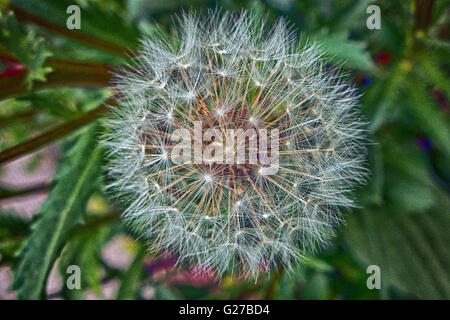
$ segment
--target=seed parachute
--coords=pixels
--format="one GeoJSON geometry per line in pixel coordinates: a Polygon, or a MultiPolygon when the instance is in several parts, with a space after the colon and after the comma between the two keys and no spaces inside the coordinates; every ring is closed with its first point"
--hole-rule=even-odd
{"type": "Polygon", "coordinates": [[[174,33],[155,32],[142,40],[140,50],[133,63],[116,73],[114,88],[120,97],[107,122],[108,131],[103,140],[109,155],[107,169],[110,178],[109,191],[126,207],[122,218],[155,249],[175,254],[180,263],[197,264],[202,270],[214,270],[219,277],[225,272],[234,272],[247,277],[254,277],[279,265],[289,268],[302,260],[303,252],[312,253],[327,244],[342,219],[340,208],[353,206],[350,192],[355,185],[364,181],[365,138],[364,122],[359,114],[356,90],[339,71],[329,66],[318,45],[298,40],[295,32],[281,19],[271,26],[264,20],[244,11],[240,13],[210,12],[202,17],[192,13],[183,14],[176,20],[174,33]],[[231,144],[219,139],[234,133],[231,144]],[[232,161],[226,161],[226,154],[234,156],[232,161]],[[234,161],[238,158],[239,140],[241,161],[234,161]],[[200,133],[194,123],[201,123],[200,133]],[[190,153],[192,157],[179,159],[190,153]],[[264,144],[262,132],[267,139],[264,144]]]}

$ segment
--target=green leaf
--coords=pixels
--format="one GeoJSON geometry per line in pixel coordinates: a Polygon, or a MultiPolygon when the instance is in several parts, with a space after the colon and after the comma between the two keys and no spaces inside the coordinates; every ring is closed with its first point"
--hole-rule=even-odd
{"type": "Polygon", "coordinates": [[[107,240],[111,233],[109,227],[100,227],[91,232],[82,233],[71,239],[61,255],[59,262],[60,272],[64,279],[65,284],[69,275],[66,271],[70,265],[77,265],[81,271],[81,287],[79,290],[75,289],[70,290],[65,286],[63,286],[62,295],[65,299],[83,299],[84,297],[83,293],[88,289],[92,289],[97,295],[101,295],[102,265],[100,261],[101,251],[102,246],[107,240]]]}
{"type": "Polygon", "coordinates": [[[324,273],[317,272],[310,276],[306,282],[302,292],[302,298],[308,300],[322,300],[329,299],[331,294],[330,286],[328,277],[324,273]]]}
{"type": "Polygon", "coordinates": [[[391,286],[424,299],[450,299],[450,257],[448,253],[448,243],[450,243],[450,236],[448,229],[450,222],[450,216],[443,208],[448,206],[448,200],[443,203],[443,207],[439,207],[424,214],[404,214],[386,211],[361,212],[353,215],[344,231],[344,237],[351,251],[365,270],[370,265],[376,265],[380,267],[381,273],[381,282],[382,290],[386,291],[391,286]]]}
{"type": "Polygon", "coordinates": [[[27,68],[27,73],[25,81],[26,85],[31,88],[32,82],[36,80],[41,81],[45,81],[47,72],[48,74],[52,69],[48,67],[44,67],[44,62],[51,54],[46,48],[42,38],[36,36],[36,32],[32,29],[28,31],[24,29],[23,25],[17,21],[12,12],[5,12],[4,10],[0,10],[0,42],[3,47],[27,68]]]}
{"type": "Polygon", "coordinates": [[[299,283],[305,280],[303,266],[300,265],[291,271],[285,271],[282,276],[279,283],[277,292],[274,298],[278,300],[289,300],[296,299],[295,295],[296,291],[299,286],[299,283]]]}
{"type": "Polygon", "coordinates": [[[94,125],[86,129],[78,139],[77,143],[69,150],[56,177],[56,184],[44,203],[32,226],[32,232],[21,248],[19,265],[15,273],[12,289],[18,291],[16,296],[20,299],[38,299],[43,297],[47,277],[67,238],[70,231],[77,225],[83,222],[87,201],[94,190],[100,173],[101,149],[97,146],[96,131],[98,126],[94,125]]]}
{"type": "Polygon", "coordinates": [[[335,62],[342,63],[346,66],[351,68],[355,68],[368,71],[374,71],[375,66],[369,54],[366,50],[366,46],[365,42],[349,40],[347,32],[341,32],[328,35],[321,35],[319,34],[313,37],[319,43],[323,45],[323,49],[327,55],[335,62]]]}
{"type": "Polygon", "coordinates": [[[5,212],[0,212],[0,261],[5,262],[14,260],[14,256],[16,251],[20,248],[20,244],[29,232],[30,223],[28,219],[26,219],[11,211],[5,212]]]}
{"type": "Polygon", "coordinates": [[[385,169],[380,145],[370,145],[368,148],[368,156],[369,166],[371,169],[371,174],[370,178],[367,183],[367,186],[360,191],[359,198],[360,205],[382,205],[383,201],[383,194],[386,177],[385,176],[385,169]]]}
{"type": "Polygon", "coordinates": [[[425,75],[429,81],[440,89],[444,90],[447,96],[450,97],[450,81],[447,75],[443,72],[439,66],[437,59],[432,59],[435,57],[429,57],[427,56],[422,62],[421,66],[425,75]]]}
{"type": "Polygon", "coordinates": [[[395,174],[389,176],[386,188],[388,198],[390,202],[399,207],[397,209],[407,212],[422,212],[430,208],[434,203],[434,198],[433,189],[420,181],[395,174]]]}
{"type": "Polygon", "coordinates": [[[337,11],[337,13],[332,16],[331,21],[333,24],[333,30],[347,30],[352,28],[356,26],[361,26],[366,27],[365,23],[367,15],[366,10],[369,5],[373,3],[373,0],[361,0],[352,2],[344,8],[337,11]]]}
{"type": "Polygon", "coordinates": [[[384,75],[367,94],[364,98],[364,104],[369,104],[371,109],[369,117],[370,122],[369,129],[372,132],[376,132],[386,123],[392,121],[393,114],[398,111],[397,105],[402,104],[404,100],[401,95],[405,82],[405,80],[409,74],[408,70],[404,68],[401,64],[397,64],[392,71],[384,75]]]}
{"type": "Polygon", "coordinates": [[[178,294],[161,284],[159,284],[154,287],[154,299],[157,300],[177,300],[183,298],[178,294]]]}
{"type": "Polygon", "coordinates": [[[106,98],[111,94],[106,89],[96,89],[90,90],[75,88],[53,88],[31,93],[20,97],[15,100],[20,101],[27,101],[35,108],[46,111],[51,115],[66,120],[70,120],[84,112],[93,109],[106,100],[106,98]]]}
{"type": "Polygon", "coordinates": [[[313,256],[308,254],[305,254],[305,256],[304,263],[306,267],[312,268],[317,271],[324,272],[331,272],[333,271],[333,267],[325,261],[322,259],[313,256]]]}
{"type": "Polygon", "coordinates": [[[450,122],[446,119],[444,114],[432,100],[426,89],[421,82],[415,79],[410,79],[409,92],[411,100],[410,106],[417,120],[417,122],[429,136],[432,140],[434,144],[438,146],[446,156],[450,159],[450,122]]]}
{"type": "Polygon", "coordinates": [[[43,1],[11,0],[13,4],[33,14],[57,24],[66,28],[66,22],[69,15],[65,12],[69,6],[75,4],[80,6],[81,12],[81,30],[76,30],[73,32],[79,32],[94,36],[105,41],[127,48],[135,48],[137,44],[139,33],[136,27],[127,21],[117,12],[110,10],[106,10],[93,1],[75,1],[71,0],[43,1]]]}
{"type": "Polygon", "coordinates": [[[73,265],[77,265],[80,269],[81,272],[82,282],[84,273],[79,264],[79,262],[77,259],[77,253],[83,254],[82,248],[83,242],[80,236],[79,238],[72,239],[68,245],[63,249],[58,262],[58,267],[63,280],[63,285],[61,291],[61,295],[63,299],[68,300],[80,300],[84,299],[85,288],[82,284],[80,289],[69,289],[66,284],[69,276],[71,275],[67,273],[68,266],[73,265]]]}
{"type": "Polygon", "coordinates": [[[185,284],[179,284],[174,286],[174,287],[180,295],[181,297],[196,300],[201,300],[205,299],[208,300],[208,296],[207,296],[210,290],[211,289],[207,286],[201,286],[185,284]]]}
{"type": "Polygon", "coordinates": [[[140,284],[143,277],[144,276],[143,261],[146,251],[144,246],[141,246],[134,260],[128,269],[123,274],[121,280],[121,284],[117,296],[117,300],[130,300],[135,299],[139,296],[140,284]]]}
{"type": "Polygon", "coordinates": [[[8,235],[23,235],[28,233],[29,227],[29,221],[23,217],[18,215],[18,214],[11,211],[5,212],[0,212],[0,239],[8,235]]]}

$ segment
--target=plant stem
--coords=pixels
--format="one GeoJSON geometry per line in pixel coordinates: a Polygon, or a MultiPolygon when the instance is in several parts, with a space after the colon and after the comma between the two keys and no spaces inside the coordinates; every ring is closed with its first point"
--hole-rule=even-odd
{"type": "Polygon", "coordinates": [[[13,11],[18,21],[27,23],[31,23],[55,33],[91,46],[97,48],[122,56],[127,56],[128,51],[124,48],[116,45],[83,33],[67,29],[67,28],[46,20],[38,16],[32,14],[12,4],[9,4],[9,8],[13,11]]]}
{"type": "MultiPolygon", "coordinates": [[[[51,67],[53,71],[47,76],[47,81],[43,82],[36,81],[33,85],[33,90],[37,90],[51,87],[72,86],[103,87],[108,86],[112,75],[113,67],[109,65],[96,63],[68,61],[56,59],[48,59],[46,63],[46,67],[51,67]]],[[[24,82],[25,74],[21,74],[8,77],[0,78],[0,99],[10,98],[27,92],[28,90],[24,82]]]]}
{"type": "Polygon", "coordinates": [[[71,236],[78,235],[90,231],[99,227],[105,224],[110,224],[108,223],[119,221],[120,219],[120,212],[114,212],[97,217],[93,218],[87,220],[85,224],[77,227],[71,232],[71,236]]]}
{"type": "Polygon", "coordinates": [[[111,105],[115,103],[110,98],[106,103],[84,114],[75,120],[62,124],[38,136],[18,145],[0,152],[0,164],[8,161],[31,152],[45,145],[69,134],[85,125],[94,121],[100,117],[104,113],[108,111],[106,104],[111,105]]]}
{"type": "Polygon", "coordinates": [[[20,122],[24,123],[23,122],[27,121],[32,118],[38,113],[38,109],[30,109],[28,110],[20,111],[10,116],[4,117],[0,117],[0,127],[1,127],[12,124],[13,123],[20,122]]]}
{"type": "Polygon", "coordinates": [[[419,30],[423,31],[427,31],[429,28],[431,24],[432,20],[432,15],[433,7],[435,0],[416,0],[415,2],[414,21],[414,30],[419,31],[419,30]]]}
{"type": "Polygon", "coordinates": [[[49,191],[51,187],[51,185],[47,184],[43,184],[20,190],[13,190],[2,188],[0,186],[0,200],[10,199],[11,198],[20,196],[49,191]]]}

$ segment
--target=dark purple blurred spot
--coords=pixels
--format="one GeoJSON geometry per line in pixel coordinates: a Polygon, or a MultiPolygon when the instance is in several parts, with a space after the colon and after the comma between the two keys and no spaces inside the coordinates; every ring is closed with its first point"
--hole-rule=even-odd
{"type": "Polygon", "coordinates": [[[441,90],[437,89],[433,89],[432,88],[431,93],[439,105],[445,112],[450,113],[450,104],[444,93],[441,90]]]}
{"type": "Polygon", "coordinates": [[[430,139],[426,137],[418,137],[415,139],[417,144],[422,148],[426,150],[429,150],[433,148],[433,145],[430,139]]]}
{"type": "Polygon", "coordinates": [[[370,79],[366,77],[361,75],[356,75],[354,79],[354,82],[361,87],[367,87],[370,83],[371,82],[370,79]]]}
{"type": "Polygon", "coordinates": [[[153,273],[153,272],[172,267],[176,264],[176,262],[175,258],[171,257],[170,257],[153,263],[146,267],[146,272],[149,273],[153,273]]]}

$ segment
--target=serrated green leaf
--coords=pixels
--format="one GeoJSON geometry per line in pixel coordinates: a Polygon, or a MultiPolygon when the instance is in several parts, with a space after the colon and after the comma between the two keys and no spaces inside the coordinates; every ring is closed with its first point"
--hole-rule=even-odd
{"type": "Polygon", "coordinates": [[[365,42],[349,40],[347,32],[341,32],[328,35],[321,35],[319,34],[312,38],[322,45],[327,56],[334,61],[338,63],[343,63],[346,67],[355,68],[368,71],[374,71],[375,66],[369,54],[366,50],[366,46],[365,42]]]}
{"type": "Polygon", "coordinates": [[[13,290],[17,290],[18,299],[38,299],[43,297],[47,277],[67,238],[70,231],[77,225],[83,222],[86,204],[96,185],[100,172],[101,149],[97,145],[96,133],[97,127],[95,125],[88,128],[81,134],[76,143],[68,152],[56,177],[56,184],[44,203],[32,226],[32,232],[22,246],[19,257],[20,261],[17,269],[14,275],[13,290]]]}
{"type": "Polygon", "coordinates": [[[381,285],[383,291],[392,286],[423,299],[450,299],[450,260],[447,249],[450,238],[448,231],[450,224],[450,218],[443,208],[438,208],[425,214],[417,214],[405,215],[400,213],[379,211],[358,213],[353,215],[344,231],[344,237],[351,251],[361,264],[364,270],[370,265],[376,265],[380,267],[381,273],[381,285]]]}
{"type": "Polygon", "coordinates": [[[123,274],[121,278],[121,284],[117,296],[117,300],[130,300],[135,299],[139,296],[140,284],[144,274],[143,264],[143,260],[146,252],[145,247],[141,246],[138,251],[136,256],[134,260],[128,269],[123,274]]]}
{"type": "Polygon", "coordinates": [[[0,45],[4,48],[26,67],[27,71],[25,82],[28,88],[31,88],[33,81],[45,81],[47,73],[51,72],[51,68],[47,67],[44,67],[44,62],[51,54],[45,47],[43,38],[37,37],[34,30],[25,30],[23,25],[16,20],[13,13],[0,10],[0,45]]]}

